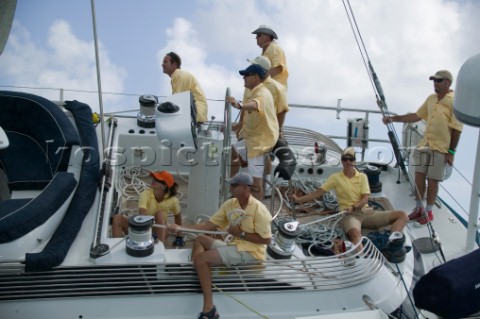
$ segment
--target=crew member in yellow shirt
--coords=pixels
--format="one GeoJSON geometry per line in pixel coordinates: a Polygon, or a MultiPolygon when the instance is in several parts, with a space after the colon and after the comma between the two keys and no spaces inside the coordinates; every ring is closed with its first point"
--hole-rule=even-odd
{"type": "Polygon", "coordinates": [[[392,244],[385,247],[383,252],[389,260],[393,261],[392,254],[395,254],[395,261],[402,262],[406,254],[403,245],[405,238],[402,232],[408,220],[408,216],[405,212],[397,210],[391,211],[375,211],[368,208],[368,202],[370,191],[367,177],[364,173],[360,173],[355,166],[356,157],[354,148],[350,147],[345,149],[341,157],[341,162],[343,167],[342,171],[332,174],[320,188],[313,192],[300,197],[296,195],[292,195],[292,200],[297,203],[304,203],[316,199],[322,198],[323,195],[333,189],[336,193],[339,209],[346,213],[341,222],[343,230],[354,244],[358,244],[361,250],[362,245],[361,240],[362,236],[361,229],[363,227],[376,229],[382,227],[390,225],[392,233],[390,237],[392,244]]]}
{"type": "Polygon", "coordinates": [[[433,81],[435,93],[430,95],[415,113],[410,113],[403,115],[399,115],[387,116],[383,118],[383,123],[394,122],[412,123],[422,120],[426,121],[426,128],[422,139],[413,153],[413,157],[415,169],[416,199],[416,206],[408,218],[415,222],[414,226],[419,227],[423,226],[434,219],[433,209],[437,196],[439,184],[444,178],[444,174],[446,165],[453,165],[454,157],[461,132],[463,128],[463,124],[457,120],[453,112],[453,106],[454,92],[450,88],[453,81],[453,75],[447,70],[440,70],[428,78],[433,81]],[[425,194],[425,188],[427,191],[426,205],[424,208],[423,201],[425,194]],[[429,182],[426,188],[426,180],[429,182]]]}
{"type": "MultiPolygon", "coordinates": [[[[205,235],[199,235],[195,240],[192,251],[192,259],[200,284],[203,294],[203,309],[198,318],[216,319],[220,317],[213,302],[211,267],[223,265],[228,267],[250,263],[258,263],[266,259],[266,248],[272,238],[271,227],[272,218],[268,209],[263,203],[251,196],[251,188],[254,180],[250,174],[244,172],[240,172],[228,180],[232,197],[222,204],[218,211],[211,216],[208,222],[199,224],[182,226],[186,228],[209,231],[214,231],[218,229],[225,229],[230,235],[234,236],[234,240],[228,244],[224,242],[205,235]]],[[[174,233],[178,232],[178,226],[171,223],[168,227],[170,232],[174,233]]]]}
{"type": "Polygon", "coordinates": [[[196,110],[196,119],[197,123],[208,122],[208,107],[205,95],[196,78],[189,72],[181,69],[181,59],[175,52],[170,52],[164,56],[162,64],[163,72],[171,77],[172,94],[189,91],[192,93],[195,100],[196,110]]]}
{"type": "Polygon", "coordinates": [[[265,162],[264,158],[266,153],[270,152],[277,142],[279,135],[279,127],[274,105],[272,94],[262,83],[268,75],[267,71],[258,64],[253,64],[238,72],[244,77],[244,86],[251,91],[250,97],[241,103],[231,96],[225,99],[236,108],[243,111],[244,115],[241,134],[243,138],[233,145],[235,152],[240,156],[242,160],[248,162],[248,172],[253,176],[254,182],[254,186],[253,194],[256,198],[262,200],[264,196],[263,183],[263,177],[265,162]]]}
{"type": "Polygon", "coordinates": [[[268,58],[271,63],[271,68],[269,69],[269,73],[272,78],[279,82],[287,88],[287,80],[289,75],[287,65],[285,54],[282,48],[275,41],[278,37],[271,27],[264,25],[260,25],[257,29],[252,32],[252,34],[256,34],[256,38],[257,44],[262,50],[262,55],[268,58]]]}
{"type": "MultiPolygon", "coordinates": [[[[155,223],[159,225],[166,225],[169,213],[174,214],[175,223],[181,225],[182,221],[181,208],[179,200],[176,194],[178,186],[173,177],[168,171],[157,171],[150,173],[152,180],[149,188],[140,193],[138,204],[138,211],[140,215],[150,215],[155,217],[155,223]]],[[[113,216],[112,225],[112,237],[121,237],[125,234],[128,234],[128,218],[120,213],[113,216]]],[[[164,228],[154,228],[155,233],[159,241],[165,243],[167,233],[164,228]]]]}
{"type": "MultiPolygon", "coordinates": [[[[262,82],[267,89],[271,92],[274,102],[275,110],[279,127],[279,138],[283,138],[283,131],[282,129],[286,118],[286,114],[289,110],[287,98],[287,91],[285,87],[268,75],[264,81],[262,82]]],[[[264,56],[258,56],[252,60],[247,60],[253,64],[257,64],[264,68],[267,72],[271,67],[271,64],[268,58],[264,56]]],[[[248,100],[248,98],[251,94],[251,91],[249,89],[245,89],[244,96],[244,100],[248,100]]],[[[242,115],[240,123],[243,119],[242,115]]]]}

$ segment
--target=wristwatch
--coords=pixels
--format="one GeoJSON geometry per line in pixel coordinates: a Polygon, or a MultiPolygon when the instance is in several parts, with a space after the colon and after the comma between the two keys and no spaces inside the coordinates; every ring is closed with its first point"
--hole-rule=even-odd
{"type": "Polygon", "coordinates": [[[243,230],[240,235],[241,240],[242,239],[245,239],[245,236],[246,234],[243,230]]]}

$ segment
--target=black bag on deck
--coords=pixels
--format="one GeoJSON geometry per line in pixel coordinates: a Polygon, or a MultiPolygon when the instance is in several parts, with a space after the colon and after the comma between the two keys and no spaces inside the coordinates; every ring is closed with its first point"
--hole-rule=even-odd
{"type": "Polygon", "coordinates": [[[415,304],[418,308],[427,310],[442,317],[451,318],[461,318],[475,313],[480,311],[480,248],[468,254],[452,260],[444,264],[434,268],[427,274],[420,279],[413,290],[413,295],[415,304]]]}

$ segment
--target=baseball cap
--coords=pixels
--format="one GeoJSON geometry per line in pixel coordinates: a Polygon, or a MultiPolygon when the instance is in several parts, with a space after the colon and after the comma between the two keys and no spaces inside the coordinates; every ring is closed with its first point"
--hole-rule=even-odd
{"type": "Polygon", "coordinates": [[[354,157],[355,157],[355,153],[356,153],[354,148],[353,147],[349,147],[344,150],[342,155],[350,155],[354,157]]]}
{"type": "Polygon", "coordinates": [[[268,71],[271,67],[271,63],[269,59],[267,57],[263,56],[258,56],[252,60],[248,59],[246,60],[252,64],[256,64],[261,66],[263,68],[268,71]]]}
{"type": "Polygon", "coordinates": [[[240,70],[239,73],[243,76],[251,74],[256,74],[260,76],[260,77],[264,77],[267,73],[267,72],[263,67],[258,64],[252,64],[249,66],[244,70],[240,70]]]}
{"type": "Polygon", "coordinates": [[[164,171],[158,171],[149,173],[151,174],[149,175],[153,177],[157,180],[160,181],[164,181],[168,187],[169,188],[171,188],[175,182],[173,177],[169,172],[162,170],[164,171]]]}
{"type": "Polygon", "coordinates": [[[226,181],[230,184],[237,184],[246,185],[250,186],[253,185],[253,178],[249,173],[243,172],[239,172],[231,178],[226,181]]]}
{"type": "Polygon", "coordinates": [[[278,39],[278,37],[276,33],[275,33],[271,27],[264,25],[260,25],[257,29],[252,32],[252,34],[266,34],[271,35],[274,39],[278,39]]]}
{"type": "Polygon", "coordinates": [[[447,70],[442,70],[438,71],[433,75],[429,77],[429,80],[440,79],[447,79],[451,82],[453,81],[453,77],[451,73],[447,70]]]}

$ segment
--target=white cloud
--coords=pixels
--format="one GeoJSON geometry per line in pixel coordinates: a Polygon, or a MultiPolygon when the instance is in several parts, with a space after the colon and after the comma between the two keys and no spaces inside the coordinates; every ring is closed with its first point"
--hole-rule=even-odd
{"type": "MultiPolygon", "coordinates": [[[[57,90],[42,91],[27,89],[22,89],[51,99],[58,100],[60,96],[59,88],[65,89],[64,99],[69,100],[77,99],[90,105],[94,110],[98,110],[98,98],[97,94],[82,93],[76,91],[97,91],[97,81],[93,41],[88,42],[77,38],[73,33],[67,21],[57,20],[49,27],[47,46],[42,47],[36,44],[31,37],[29,32],[16,20],[9,38],[9,50],[4,53],[0,61],[0,66],[4,75],[11,79],[13,85],[25,87],[52,88],[57,90]]],[[[127,72],[122,68],[114,65],[110,60],[109,56],[100,43],[100,52],[102,87],[104,92],[123,92],[123,82],[127,72]]],[[[118,97],[110,95],[104,95],[103,100],[107,103],[117,101],[118,97]]]]}
{"type": "MultiPolygon", "coordinates": [[[[237,90],[243,87],[243,82],[240,76],[235,76],[234,72],[218,64],[206,62],[208,55],[205,44],[200,41],[198,34],[193,28],[191,23],[181,18],[175,19],[172,27],[166,30],[166,45],[157,52],[157,58],[159,71],[162,72],[161,64],[165,54],[171,51],[175,52],[180,55],[182,62],[182,69],[189,71],[196,77],[209,100],[209,116],[214,116],[218,119],[222,116],[223,112],[222,110],[224,103],[212,101],[224,98],[227,86],[226,83],[234,83],[236,88],[236,93],[238,97],[243,91],[243,89],[237,90]]],[[[171,94],[170,76],[164,74],[160,87],[163,89],[162,94],[167,95],[171,94]]]]}

